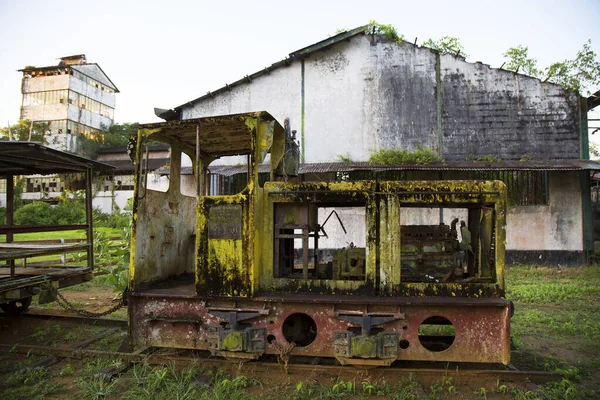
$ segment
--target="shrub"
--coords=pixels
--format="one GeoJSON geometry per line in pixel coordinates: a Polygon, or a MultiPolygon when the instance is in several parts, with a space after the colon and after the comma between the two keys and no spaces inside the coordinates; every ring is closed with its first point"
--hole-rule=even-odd
{"type": "Polygon", "coordinates": [[[43,201],[36,201],[25,205],[16,210],[14,216],[14,221],[15,225],[57,225],[80,224],[85,223],[85,204],[80,200],[67,199],[59,201],[57,205],[53,206],[43,201]]]}
{"type": "Polygon", "coordinates": [[[61,201],[54,207],[52,211],[56,218],[55,223],[59,225],[74,224],[81,224],[85,223],[86,218],[85,213],[85,205],[83,201],[74,199],[67,199],[62,201],[61,201]]]}
{"type": "Polygon", "coordinates": [[[52,210],[52,206],[48,203],[39,201],[24,205],[17,210],[16,209],[14,216],[14,221],[15,225],[54,225],[56,220],[52,210]]]}
{"type": "Polygon", "coordinates": [[[419,146],[416,151],[412,152],[399,149],[383,149],[377,152],[373,152],[370,157],[369,161],[373,164],[391,165],[398,164],[426,164],[437,161],[442,161],[441,157],[436,155],[430,148],[422,148],[419,146]]]}

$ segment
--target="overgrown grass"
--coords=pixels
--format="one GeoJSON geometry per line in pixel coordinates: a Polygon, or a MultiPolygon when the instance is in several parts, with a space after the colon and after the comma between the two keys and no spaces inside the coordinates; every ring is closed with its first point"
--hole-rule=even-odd
{"type": "Polygon", "coordinates": [[[600,393],[595,385],[600,377],[595,355],[600,353],[600,266],[568,268],[532,266],[512,266],[507,269],[507,297],[515,302],[515,313],[511,321],[512,357],[518,368],[527,369],[539,369],[561,372],[566,376],[560,381],[541,385],[536,393],[512,390],[513,398],[520,399],[577,399],[596,398],[600,393]],[[580,381],[580,374],[585,375],[590,385],[580,381]],[[570,357],[568,361],[561,357],[570,357]]]}
{"type": "Polygon", "coordinates": [[[565,269],[529,266],[516,266],[508,268],[507,274],[507,297],[514,301],[516,311],[512,321],[513,333],[520,334],[535,334],[562,342],[571,340],[575,334],[583,344],[600,350],[600,320],[598,316],[600,312],[600,266],[565,269]]]}
{"type": "Polygon", "coordinates": [[[205,372],[200,368],[192,367],[177,369],[172,365],[165,367],[152,367],[147,364],[136,364],[131,372],[132,376],[127,384],[127,389],[122,392],[119,397],[123,399],[133,400],[162,399],[168,398],[181,400],[204,399],[241,400],[254,398],[243,390],[249,386],[249,380],[244,376],[232,378],[220,371],[212,373],[209,382],[206,378],[205,372]]]}
{"type": "Polygon", "coordinates": [[[50,395],[58,392],[63,389],[63,385],[55,383],[51,381],[52,376],[49,373],[47,368],[36,368],[32,369],[28,369],[23,372],[16,372],[9,376],[5,383],[0,387],[4,386],[5,390],[0,393],[0,398],[7,399],[43,399],[50,395]]]}

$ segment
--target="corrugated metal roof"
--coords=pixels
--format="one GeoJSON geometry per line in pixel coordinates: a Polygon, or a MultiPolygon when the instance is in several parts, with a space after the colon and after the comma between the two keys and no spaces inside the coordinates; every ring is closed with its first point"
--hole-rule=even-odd
{"type": "Polygon", "coordinates": [[[36,174],[43,175],[63,173],[68,173],[85,172],[89,167],[96,171],[109,172],[113,170],[113,166],[41,145],[40,143],[24,141],[0,141],[0,176],[17,175],[32,175],[36,174]]]}
{"type": "Polygon", "coordinates": [[[486,171],[509,170],[527,170],[548,171],[571,170],[600,170],[600,162],[585,160],[531,160],[527,161],[501,161],[492,163],[480,161],[436,162],[425,164],[378,165],[367,162],[352,162],[348,163],[342,162],[304,164],[300,166],[300,173],[314,173],[352,171],[404,170],[409,171],[486,171]]]}
{"type": "Polygon", "coordinates": [[[199,146],[203,153],[217,157],[249,154],[252,150],[252,127],[246,123],[251,119],[259,119],[263,121],[273,121],[275,129],[284,129],[267,111],[265,111],[206,117],[184,120],[176,120],[158,123],[138,124],[137,129],[152,131],[150,138],[165,142],[175,141],[195,152],[197,139],[199,139],[199,146]]]}
{"type": "MultiPolygon", "coordinates": [[[[115,168],[113,172],[116,174],[121,174],[126,175],[134,173],[134,166],[131,160],[127,159],[125,160],[108,160],[103,162],[115,168]]],[[[169,170],[168,166],[170,162],[170,158],[150,158],[148,161],[148,170],[150,171],[159,170],[165,167],[167,171],[169,170]]]]}
{"type": "MultiPolygon", "coordinates": [[[[92,66],[96,66],[102,73],[108,81],[112,87],[115,93],[120,93],[119,89],[116,86],[108,76],[97,63],[87,63],[85,64],[68,64],[51,66],[39,67],[30,67],[18,70],[18,72],[24,72],[40,70],[46,71],[50,70],[59,69],[74,69],[83,74],[89,76],[85,72],[79,71],[76,67],[92,66]]],[[[94,79],[93,77],[90,78],[94,79]]]]}
{"type": "MultiPolygon", "coordinates": [[[[379,165],[366,162],[342,162],[320,163],[309,163],[300,165],[299,174],[309,174],[333,172],[376,171],[485,171],[511,170],[534,171],[566,171],[589,170],[600,170],[600,162],[588,160],[530,160],[528,161],[502,161],[493,163],[478,161],[444,162],[437,162],[425,164],[379,165]]],[[[247,172],[247,165],[241,165],[230,166],[224,165],[215,165],[208,168],[210,173],[225,176],[231,176],[247,172]]],[[[269,173],[269,164],[260,164],[259,173],[269,173]]],[[[182,175],[192,174],[192,167],[182,168],[182,175]]],[[[168,168],[164,168],[154,172],[160,174],[169,174],[168,168]]]]}
{"type": "Polygon", "coordinates": [[[600,105],[600,90],[588,96],[587,101],[588,111],[593,109],[599,105],[600,105]]]}
{"type": "MultiPolygon", "coordinates": [[[[125,154],[127,150],[127,146],[118,146],[114,147],[101,148],[95,151],[96,154],[124,153],[125,154]]],[[[150,152],[157,151],[165,151],[170,149],[170,146],[167,144],[160,144],[158,145],[154,144],[150,144],[146,146],[150,152]]]]}

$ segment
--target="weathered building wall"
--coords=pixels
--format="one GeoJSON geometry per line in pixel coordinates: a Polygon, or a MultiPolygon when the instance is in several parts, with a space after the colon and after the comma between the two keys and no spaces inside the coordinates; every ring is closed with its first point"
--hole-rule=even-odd
{"type": "Polygon", "coordinates": [[[580,178],[581,171],[558,171],[549,173],[549,200],[548,205],[539,206],[519,206],[510,209],[507,216],[507,249],[511,250],[508,256],[509,260],[519,261],[523,259],[535,259],[541,262],[553,262],[574,263],[582,260],[584,248],[582,237],[583,230],[582,197],[580,178]]]}
{"type": "Polygon", "coordinates": [[[72,77],[72,78],[69,82],[69,89],[94,100],[104,104],[112,108],[115,108],[116,102],[116,95],[113,93],[109,93],[87,83],[81,80],[72,77]]]}
{"type": "Polygon", "coordinates": [[[21,119],[27,119],[33,121],[46,121],[61,120],[66,119],[67,113],[68,104],[43,104],[45,105],[27,106],[22,107],[21,114],[21,119]]]}
{"type": "Polygon", "coordinates": [[[68,89],[69,83],[70,75],[64,74],[66,75],[44,76],[24,78],[22,82],[22,93],[26,93],[46,91],[55,90],[68,89]]]}
{"type": "Polygon", "coordinates": [[[68,106],[68,112],[67,116],[69,120],[100,130],[104,130],[112,125],[112,120],[108,118],[92,112],[86,109],[80,108],[70,104],[68,106]]]}
{"type": "MultiPolygon", "coordinates": [[[[397,148],[414,152],[419,146],[433,149],[447,161],[464,161],[471,156],[482,157],[490,155],[503,160],[538,159],[580,159],[579,103],[577,95],[558,86],[510,72],[491,68],[480,63],[466,63],[462,57],[445,55],[404,42],[399,44],[382,37],[358,35],[301,59],[293,59],[290,66],[283,66],[223,93],[206,96],[181,108],[182,119],[215,115],[265,110],[281,121],[287,117],[291,117],[292,129],[297,129],[305,163],[337,161],[342,154],[356,161],[368,160],[371,152],[384,148],[397,148]]],[[[508,218],[508,249],[514,260],[538,250],[545,257],[580,257],[583,251],[582,213],[580,180],[573,174],[551,174],[549,206],[533,206],[511,209],[508,218]]],[[[426,214],[421,214],[402,223],[439,223],[439,210],[433,210],[426,214]]],[[[451,215],[444,215],[444,223],[450,223],[451,215]]]]}
{"type": "Polygon", "coordinates": [[[73,70],[78,71],[97,81],[105,87],[110,88],[114,90],[116,89],[112,83],[108,80],[106,76],[98,65],[91,63],[92,64],[73,65],[71,66],[73,70]]]}
{"type": "Polygon", "coordinates": [[[535,159],[579,159],[580,144],[577,95],[556,85],[506,71],[494,69],[480,63],[472,64],[452,55],[439,56],[436,52],[404,42],[399,44],[385,38],[359,35],[350,39],[256,78],[249,83],[232,87],[231,91],[204,98],[181,110],[183,119],[214,115],[266,110],[279,120],[291,116],[292,128],[297,130],[305,162],[329,162],[347,153],[354,161],[367,161],[372,151],[384,148],[399,148],[411,151],[420,146],[440,151],[446,161],[464,161],[467,157],[492,155],[505,160],[518,160],[525,156],[535,159]]]}
{"type": "Polygon", "coordinates": [[[503,160],[518,160],[524,157],[535,159],[580,159],[578,94],[554,84],[544,83],[537,79],[507,71],[492,69],[488,66],[480,63],[467,63],[449,55],[441,55],[442,106],[443,156],[446,161],[463,161],[466,155],[472,154],[478,156],[493,155],[503,160]]]}

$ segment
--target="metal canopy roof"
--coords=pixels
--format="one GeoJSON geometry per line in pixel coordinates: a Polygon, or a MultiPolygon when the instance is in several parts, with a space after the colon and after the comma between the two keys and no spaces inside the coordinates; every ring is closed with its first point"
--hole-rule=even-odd
{"type": "MultiPolygon", "coordinates": [[[[484,171],[572,171],[584,170],[600,171],[600,162],[587,160],[557,160],[545,161],[502,161],[493,163],[477,161],[445,162],[437,162],[426,164],[412,164],[382,165],[372,164],[368,162],[342,162],[320,163],[306,163],[299,166],[299,174],[314,174],[332,172],[343,172],[366,171],[376,172],[381,171],[484,171]]],[[[247,165],[212,165],[208,167],[209,173],[225,176],[231,176],[247,172],[247,165]]],[[[259,173],[266,173],[270,171],[268,164],[259,164],[259,173]]],[[[192,167],[184,167],[181,171],[182,175],[189,175],[193,173],[192,167]]],[[[168,175],[170,171],[166,168],[161,168],[153,172],[162,175],[168,175]]]]}
{"type": "Polygon", "coordinates": [[[44,146],[37,142],[17,141],[0,141],[0,176],[5,177],[9,175],[33,175],[37,174],[41,175],[84,172],[89,168],[95,171],[109,172],[115,168],[106,164],[44,146]]]}
{"type": "Polygon", "coordinates": [[[465,161],[443,162],[434,162],[426,164],[406,164],[388,165],[372,164],[369,162],[341,162],[304,164],[300,166],[300,173],[348,172],[353,171],[377,171],[394,170],[417,171],[487,171],[510,170],[549,171],[597,170],[600,170],[600,162],[588,160],[530,160],[526,161],[500,161],[491,163],[483,161],[465,161]]]}
{"type": "Polygon", "coordinates": [[[259,118],[264,121],[274,121],[278,123],[268,112],[256,112],[182,120],[169,121],[160,123],[142,124],[137,125],[138,128],[149,131],[148,137],[166,142],[177,142],[191,150],[196,148],[197,127],[199,129],[200,151],[204,154],[217,157],[249,154],[252,150],[252,125],[245,123],[250,119],[259,118]]]}

